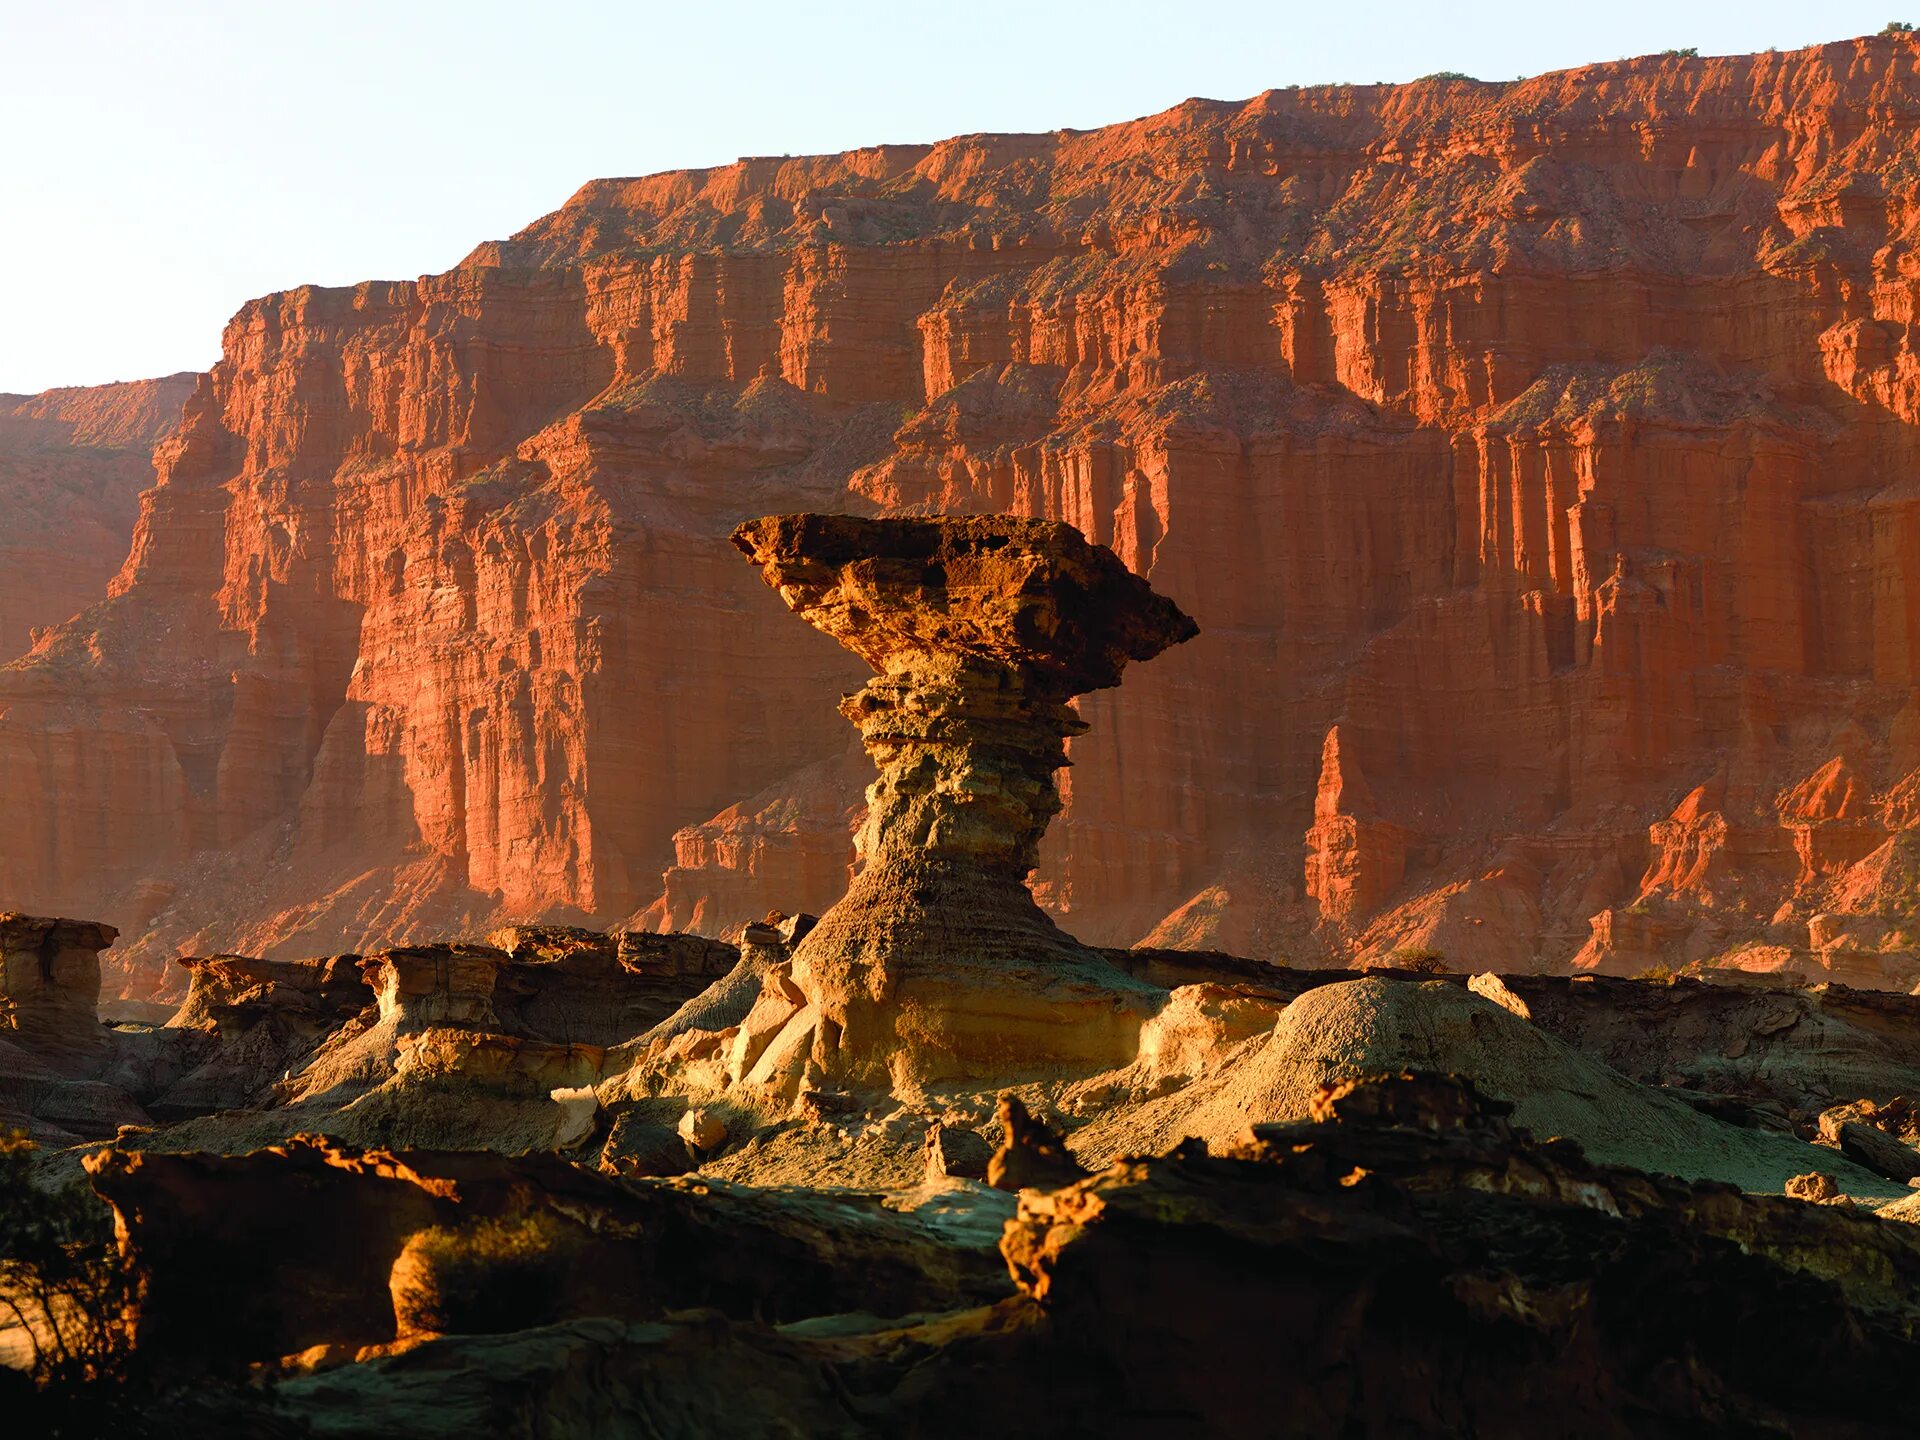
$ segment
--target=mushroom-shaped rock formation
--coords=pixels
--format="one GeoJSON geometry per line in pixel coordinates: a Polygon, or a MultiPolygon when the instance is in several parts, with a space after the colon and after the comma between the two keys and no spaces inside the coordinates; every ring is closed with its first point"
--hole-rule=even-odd
{"type": "Polygon", "coordinates": [[[119,933],[113,927],[94,922],[0,912],[0,1036],[21,1046],[64,1074],[82,1074],[95,1065],[108,1045],[97,1011],[101,979],[99,952],[111,945],[119,933]]]}
{"type": "MultiPolygon", "coordinates": [[[[848,892],[795,949],[790,978],[804,999],[777,1054],[808,1056],[822,1075],[897,1085],[1132,1058],[1141,1020],[1166,998],[1065,936],[1039,909],[1025,885],[1045,827],[1060,808],[1053,772],[1066,763],[1065,740],[1086,728],[1067,703],[1074,695],[1118,684],[1122,670],[1198,633],[1194,622],[1106,550],[1059,522],[1004,516],[877,519],[804,514],[749,521],[732,538],[797,614],[872,664],[878,676],[842,703],[878,768],[858,846],[865,863],[848,892]]],[[[762,1084],[798,1084],[798,1076],[762,1068],[762,1084]]]]}

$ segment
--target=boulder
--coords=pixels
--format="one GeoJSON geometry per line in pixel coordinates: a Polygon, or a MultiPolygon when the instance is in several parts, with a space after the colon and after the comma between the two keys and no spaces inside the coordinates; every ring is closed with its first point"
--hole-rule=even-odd
{"type": "Polygon", "coordinates": [[[1834,1147],[1850,1159],[1891,1180],[1904,1184],[1920,1177],[1920,1151],[1873,1122],[1877,1111],[1869,1102],[1834,1107],[1822,1112],[1818,1120],[1820,1142],[1834,1147]]]}
{"type": "Polygon", "coordinates": [[[925,1139],[926,1181],[933,1183],[956,1179],[985,1181],[995,1152],[983,1136],[972,1130],[936,1121],[928,1126],[925,1139]]]}
{"type": "Polygon", "coordinates": [[[703,1108],[691,1108],[682,1115],[676,1127],[677,1133],[694,1153],[706,1153],[718,1149],[727,1139],[728,1129],[724,1120],[718,1114],[703,1108]]]}

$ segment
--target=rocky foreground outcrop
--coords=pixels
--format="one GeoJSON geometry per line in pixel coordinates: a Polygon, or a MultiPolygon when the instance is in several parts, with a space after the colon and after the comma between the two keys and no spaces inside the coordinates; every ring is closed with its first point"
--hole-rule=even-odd
{"type": "MultiPolygon", "coordinates": [[[[741,949],[696,937],[514,928],[477,940],[310,961],[203,958],[169,1026],[79,1027],[102,927],[13,915],[3,923],[13,1029],[148,1108],[101,1149],[45,1156],[49,1176],[84,1170],[113,1215],[130,1294],[117,1382],[81,1398],[207,1435],[543,1434],[568,1425],[596,1435],[1271,1434],[1278,1413],[1298,1435],[1533,1434],[1550,1403],[1557,1433],[1858,1435],[1897,1422],[1919,1331],[1920,1211],[1896,1172],[1920,1159],[1909,1120],[1920,998],[1581,978],[1309,974],[1193,952],[1071,951],[1071,963],[1143,1008],[1130,1054],[1009,1055],[1010,1080],[929,1066],[931,1025],[897,1021],[928,1001],[911,983],[940,894],[877,889],[871,916],[902,943],[862,948],[880,976],[870,1070],[812,1052],[795,1086],[755,1073],[775,1008],[806,1009],[799,958],[829,926],[798,916],[750,927],[741,949]],[[1835,1085],[1861,1098],[1807,1113],[1835,1085]]],[[[1049,949],[1027,961],[972,950],[955,920],[956,966],[994,961],[974,1008],[1047,1005],[1049,949]]],[[[978,838],[1024,833],[994,804],[978,838]]]]}
{"type": "Polygon", "coordinates": [[[552,1159],[361,1153],[306,1140],[243,1158],[104,1154],[89,1163],[139,1271],[138,1357],[199,1389],[256,1361],[252,1414],[236,1396],[232,1424],[258,1434],[510,1434],[1077,1435],[1538,1435],[1544,1414],[1562,1436],[1777,1434],[1848,1437],[1902,1423],[1916,1347],[1920,1230],[1841,1209],[1676,1182],[1593,1164],[1570,1141],[1534,1142],[1460,1080],[1406,1075],[1323,1087],[1309,1120],[1254,1128],[1222,1155],[1193,1144],[1018,1197],[950,1186],[947,1221],[861,1199],[667,1182],[616,1182],[552,1159]],[[957,1205],[991,1221],[956,1225],[957,1205]]]}
{"type": "Polygon", "coordinates": [[[1920,46],[1896,35],[1755,56],[1629,59],[1521,81],[1320,87],[1201,102],[1098,132],[984,136],[591,183],[556,213],[424,280],[295,290],[248,304],[160,462],[116,597],[0,679],[0,791],[14,800],[0,893],[33,912],[99,915],[124,931],[121,981],[153,982],[172,953],[359,953],[522,916],[732,929],[771,910],[822,912],[844,885],[857,766],[827,796],[819,780],[846,744],[830,702],[862,679],[858,662],[794,626],[724,545],[742,519],[785,510],[1015,512],[1069,521],[1183,604],[1202,632],[1120,692],[1095,695],[1035,884],[1042,903],[1089,941],[1165,940],[1302,959],[1437,950],[1460,970],[1719,962],[1910,987],[1914,971],[1915,574],[1912,189],[1920,46]]]}
{"type": "Polygon", "coordinates": [[[599,1315],[632,1321],[708,1306],[777,1323],[851,1312],[898,1316],[998,1299],[1011,1289],[992,1243],[1005,1210],[998,1196],[979,1197],[985,1228],[947,1227],[856,1194],[768,1192],[716,1182],[620,1181],[552,1155],[364,1151],[306,1135],[245,1156],[104,1151],[88,1162],[94,1185],[119,1215],[128,1254],[142,1278],[133,1342],[154,1364],[242,1374],[251,1366],[309,1352],[337,1360],[371,1348],[443,1333],[499,1333],[599,1315]]]}

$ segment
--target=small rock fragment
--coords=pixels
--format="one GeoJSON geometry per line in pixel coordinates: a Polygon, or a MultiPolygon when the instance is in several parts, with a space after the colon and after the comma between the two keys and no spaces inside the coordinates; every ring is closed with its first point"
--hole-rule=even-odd
{"type": "Polygon", "coordinates": [[[1056,1190],[1090,1174],[1070,1154],[1063,1139],[1046,1125],[1032,1116],[1019,1098],[1006,1093],[999,1098],[997,1117],[1004,1131],[1004,1140],[986,1165],[986,1181],[993,1188],[1015,1192],[1025,1189],[1056,1190]]]}
{"type": "Polygon", "coordinates": [[[831,1116],[848,1114],[854,1107],[854,1098],[848,1092],[808,1088],[802,1090],[796,1099],[793,1110],[795,1117],[812,1124],[822,1123],[831,1116]]]}
{"type": "Polygon", "coordinates": [[[985,1179],[993,1155],[992,1148],[985,1139],[974,1131],[936,1122],[928,1127],[925,1140],[926,1178],[930,1183],[946,1179],[985,1179]]]}
{"type": "Polygon", "coordinates": [[[774,927],[782,943],[790,947],[797,945],[818,924],[818,917],[810,914],[801,913],[791,916],[783,917],[774,927]]]}
{"type": "Polygon", "coordinates": [[[632,1177],[663,1177],[683,1174],[694,1167],[698,1157],[682,1135],[662,1121],[645,1119],[639,1112],[628,1111],[617,1115],[598,1159],[599,1168],[609,1173],[632,1177]]]}
{"type": "Polygon", "coordinates": [[[1531,1010],[1525,1001],[1509,987],[1498,974],[1486,972],[1471,977],[1468,982],[1469,990],[1509,1011],[1521,1019],[1531,1021],[1532,1017],[1531,1010]]]}
{"type": "Polygon", "coordinates": [[[1787,1007],[1774,1010],[1755,1022],[1752,1028],[1752,1034],[1761,1037],[1774,1035],[1791,1028],[1799,1022],[1802,1012],[1796,1008],[1787,1007]]]}
{"type": "Polygon", "coordinates": [[[705,1154],[717,1149],[725,1140],[727,1133],[725,1122],[710,1111],[703,1108],[693,1108],[682,1114],[677,1127],[678,1134],[696,1151],[705,1154]]]}
{"type": "Polygon", "coordinates": [[[1818,1204],[1828,1204],[1841,1203],[1844,1199],[1834,1178],[1823,1172],[1812,1172],[1790,1178],[1786,1183],[1785,1192],[1787,1196],[1818,1204]]]}

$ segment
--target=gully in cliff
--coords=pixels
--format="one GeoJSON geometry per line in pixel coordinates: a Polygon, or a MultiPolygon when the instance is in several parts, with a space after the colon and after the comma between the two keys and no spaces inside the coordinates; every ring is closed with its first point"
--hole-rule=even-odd
{"type": "Polygon", "coordinates": [[[790,976],[805,1002],[786,1051],[827,1076],[900,1085],[1085,1062],[1125,1062],[1137,1049],[1139,1025],[1165,999],[1064,934],[1035,904],[1025,884],[1047,824],[1061,807],[1053,776],[1066,761],[1065,741],[1086,728],[1067,702],[1077,694],[1118,685],[1124,667],[1195,636],[1196,623],[1103,548],[1060,522],[1006,516],[876,519],[806,514],[764,518],[739,527],[732,538],[792,610],[872,665],[877,677],[842,702],[879,771],[857,843],[864,865],[849,890],[796,949],[790,976]]]}

